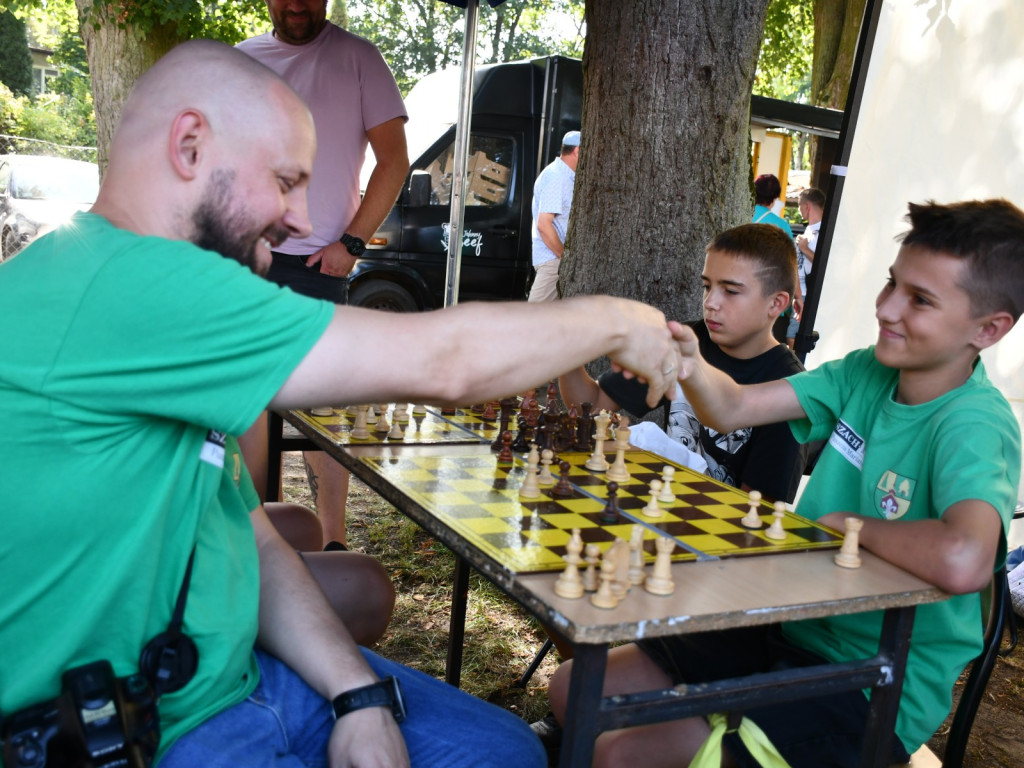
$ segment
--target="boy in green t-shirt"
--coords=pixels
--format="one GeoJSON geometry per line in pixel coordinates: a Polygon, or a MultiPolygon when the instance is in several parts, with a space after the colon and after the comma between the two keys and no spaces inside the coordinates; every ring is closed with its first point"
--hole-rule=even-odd
{"type": "MultiPolygon", "coordinates": [[[[1024,307],[1024,213],[1004,200],[909,206],[910,227],[875,305],[879,331],[876,345],[788,379],[743,386],[702,360],[692,329],[672,323],[683,358],[679,380],[700,421],[721,430],[787,419],[798,440],[829,439],[796,511],[840,530],[851,515],[864,522],[859,539],[864,548],[953,594],[949,600],[917,608],[891,761],[903,761],[933,734],[950,709],[952,687],[961,670],[981,650],[982,630],[979,594],[1006,555],[1006,532],[1016,499],[1021,463],[1021,431],[1005,398],[989,382],[978,353],[999,341],[1014,326],[1024,307]]],[[[877,652],[882,613],[876,612],[650,641],[615,648],[610,655],[604,695],[666,688],[682,682],[697,683],[788,666],[869,658],[877,652]]],[[[793,768],[858,765],[868,703],[861,691],[745,711],[745,715],[761,727],[793,768]]],[[[687,764],[710,731],[701,717],[607,732],[597,741],[595,765],[642,764],[649,767],[687,764]]],[[[549,690],[556,716],[564,712],[570,671],[568,662],[558,669],[549,690]]],[[[726,735],[727,765],[756,766],[735,734],[726,735]]]]}

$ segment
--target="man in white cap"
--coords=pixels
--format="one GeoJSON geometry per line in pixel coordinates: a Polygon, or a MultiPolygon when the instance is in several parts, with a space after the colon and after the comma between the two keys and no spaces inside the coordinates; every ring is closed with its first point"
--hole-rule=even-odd
{"type": "Polygon", "coordinates": [[[563,136],[560,156],[543,169],[535,182],[532,209],[533,222],[532,235],[532,260],[536,274],[529,296],[529,302],[553,301],[558,297],[557,290],[558,268],[564,248],[573,194],[581,134],[577,131],[569,131],[563,136]]]}

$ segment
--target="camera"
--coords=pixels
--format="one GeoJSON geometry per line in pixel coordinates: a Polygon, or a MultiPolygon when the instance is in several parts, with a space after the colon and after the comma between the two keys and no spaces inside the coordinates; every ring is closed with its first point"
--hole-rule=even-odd
{"type": "Polygon", "coordinates": [[[4,718],[2,730],[4,768],[147,768],[151,766],[159,744],[160,734],[156,695],[147,679],[139,673],[117,679],[108,661],[98,661],[68,670],[62,675],[62,691],[56,698],[21,710],[4,718]]]}

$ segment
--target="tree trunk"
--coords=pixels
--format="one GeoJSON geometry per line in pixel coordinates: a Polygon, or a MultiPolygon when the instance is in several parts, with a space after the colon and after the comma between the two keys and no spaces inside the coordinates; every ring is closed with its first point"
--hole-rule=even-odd
{"type": "Polygon", "coordinates": [[[97,128],[98,160],[102,177],[107,166],[110,143],[120,117],[122,106],[137,78],[164,54],[184,39],[176,26],[168,24],[156,24],[143,39],[134,25],[124,22],[124,12],[121,3],[94,4],[92,0],[76,0],[79,16],[81,34],[85,45],[90,70],[97,128]]]}
{"type": "MultiPolygon", "coordinates": [[[[814,28],[814,48],[812,62],[812,74],[811,97],[814,105],[841,109],[845,108],[860,29],[867,0],[814,0],[813,6],[814,28]]],[[[824,142],[819,140],[815,142],[812,180],[812,184],[821,189],[826,188],[835,150],[834,142],[824,142]]]]}
{"type": "Polygon", "coordinates": [[[683,320],[701,316],[701,275],[705,245],[717,232],[751,220],[752,205],[749,121],[749,101],[768,0],[586,0],[588,32],[584,50],[584,106],[581,155],[566,250],[560,270],[562,295],[605,293],[637,299],[661,308],[668,317],[683,320]]]}

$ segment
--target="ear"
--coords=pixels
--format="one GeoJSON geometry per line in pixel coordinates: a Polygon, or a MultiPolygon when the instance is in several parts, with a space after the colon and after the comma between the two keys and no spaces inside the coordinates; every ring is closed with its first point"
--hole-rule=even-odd
{"type": "Polygon", "coordinates": [[[789,293],[784,291],[775,292],[770,298],[769,309],[769,316],[776,319],[784,310],[790,306],[791,301],[791,297],[789,293]]]}
{"type": "Polygon", "coordinates": [[[197,176],[199,168],[204,157],[205,141],[208,137],[209,125],[204,115],[197,110],[189,109],[178,114],[172,122],[169,138],[169,156],[175,172],[184,180],[192,180],[197,176]]]}
{"type": "Polygon", "coordinates": [[[1011,330],[1015,323],[1010,313],[1003,311],[980,317],[977,321],[980,325],[972,342],[979,350],[992,346],[1000,340],[1011,330]]]}

